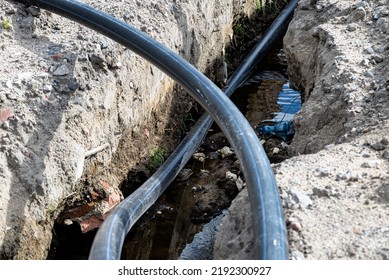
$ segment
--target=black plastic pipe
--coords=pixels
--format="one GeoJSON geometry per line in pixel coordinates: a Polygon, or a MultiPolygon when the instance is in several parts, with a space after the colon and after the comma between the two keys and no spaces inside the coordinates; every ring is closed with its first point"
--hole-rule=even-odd
{"type": "MultiPolygon", "coordinates": [[[[268,159],[258,139],[245,118],[226,96],[209,80],[191,65],[176,54],[138,30],[108,15],[76,1],[46,1],[22,0],[17,2],[31,5],[35,5],[76,21],[89,27],[126,46],[154,64],[184,87],[191,95],[215,120],[233,147],[241,163],[243,172],[246,179],[254,220],[253,226],[255,237],[254,243],[258,258],[263,259],[287,259],[287,246],[285,225],[279,200],[278,191],[268,159]]],[[[119,259],[124,238],[134,220],[134,216],[118,205],[117,215],[110,215],[99,231],[108,230],[108,244],[114,244],[104,249],[99,242],[94,242],[90,255],[90,259],[119,259]],[[125,229],[122,234],[104,225],[113,221],[118,220],[121,229],[125,229]],[[109,251],[112,247],[114,252],[109,251]]],[[[142,211],[146,211],[143,206],[154,203],[155,196],[159,197],[163,190],[159,192],[151,189],[145,189],[141,196],[137,196],[137,201],[133,208],[142,211]]],[[[155,178],[157,186],[164,182],[164,178],[155,178]]]]}
{"type": "MultiPolygon", "coordinates": [[[[189,160],[198,147],[202,142],[213,123],[213,120],[209,114],[205,113],[167,159],[153,175],[140,187],[117,206],[100,228],[94,240],[90,254],[90,258],[95,259],[99,259],[103,253],[104,257],[109,259],[120,254],[122,248],[120,242],[136,222],[160,196],[172,182],[189,160]],[[123,221],[121,217],[131,217],[126,226],[129,228],[123,228],[123,221]],[[119,235],[119,242],[113,237],[119,235]]],[[[290,2],[267,30],[242,63],[231,76],[227,82],[227,86],[223,90],[228,97],[238,88],[242,85],[252,72],[257,64],[262,60],[274,44],[280,37],[286,29],[293,15],[293,12],[299,0],[295,0],[290,2]]],[[[283,243],[286,246],[280,250],[284,252],[284,257],[287,258],[287,238],[285,233],[283,243]]],[[[273,208],[279,206],[273,204],[273,208]]],[[[281,219],[278,215],[276,219],[281,219]]]]}

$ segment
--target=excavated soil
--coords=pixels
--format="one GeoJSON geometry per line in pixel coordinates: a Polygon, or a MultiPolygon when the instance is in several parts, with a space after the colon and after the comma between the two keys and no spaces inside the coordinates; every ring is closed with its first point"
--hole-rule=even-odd
{"type": "MultiPolygon", "coordinates": [[[[388,51],[389,1],[379,0],[354,1],[314,0],[301,0],[284,39],[284,44],[288,65],[288,73],[292,84],[302,92],[304,101],[301,111],[296,115],[295,122],[296,134],[290,147],[291,158],[273,165],[276,181],[279,187],[287,225],[291,259],[346,259],[361,259],[370,260],[389,259],[389,137],[389,85],[387,73],[389,69],[388,51]]],[[[246,191],[242,191],[222,221],[214,248],[215,258],[247,259],[254,258],[250,247],[252,243],[251,218],[246,191]]]]}
{"type": "MultiPolygon", "coordinates": [[[[9,1],[0,0],[0,172],[0,259],[45,259],[51,246],[61,239],[53,226],[55,221],[83,232],[90,232],[100,225],[105,216],[123,197],[119,187],[129,171],[151,169],[150,159],[156,149],[168,153],[177,145],[182,133],[180,129],[187,113],[195,104],[191,98],[167,76],[147,61],[105,37],[76,23],[46,11],[9,1]]],[[[232,25],[234,15],[242,13],[250,14],[254,9],[253,3],[245,1],[160,1],[156,3],[148,1],[125,1],[116,2],[108,1],[81,1],[128,23],[168,46],[210,77],[216,77],[222,54],[233,32],[232,25]]]]}
{"type": "MultiPolygon", "coordinates": [[[[182,91],[156,69],[109,40],[52,14],[1,0],[0,46],[2,62],[0,66],[0,164],[1,258],[43,259],[47,257],[50,244],[55,248],[60,248],[61,238],[55,235],[54,219],[64,227],[88,231],[92,236],[95,225],[68,214],[75,208],[87,220],[91,207],[107,210],[144,181],[150,174],[150,150],[163,143],[167,151],[171,151],[183,133],[173,128],[191,123],[188,112],[194,105],[183,95],[170,93],[182,91]],[[102,145],[106,148],[92,157],[85,157],[85,152],[102,145]],[[144,69],[137,74],[127,70],[133,68],[144,69]],[[142,112],[128,110],[132,105],[142,112]]],[[[388,61],[389,0],[301,0],[284,39],[284,46],[291,84],[302,92],[303,106],[295,119],[296,136],[288,146],[276,139],[266,139],[264,145],[271,159],[284,210],[290,248],[290,259],[389,259],[389,98],[388,61]]],[[[153,234],[172,236],[176,245],[165,244],[163,248],[139,242],[146,254],[133,254],[131,245],[126,245],[123,252],[129,258],[175,258],[198,230],[203,229],[212,239],[206,240],[208,257],[219,259],[252,259],[251,215],[243,177],[233,155],[225,159],[229,166],[210,164],[220,148],[212,145],[198,151],[205,154],[205,163],[195,159],[189,165],[191,176],[183,174],[177,186],[171,189],[173,199],[166,197],[146,214],[145,220],[164,220],[169,227],[151,226],[153,234]],[[197,212],[185,207],[179,215],[175,210],[190,202],[197,205],[197,212]],[[218,204],[210,204],[207,198],[216,196],[218,204]],[[238,196],[227,210],[223,211],[238,192],[238,196]],[[183,226],[192,231],[180,236],[183,226]],[[186,192],[194,200],[182,200],[186,192]],[[197,183],[189,183],[188,178],[196,179],[197,183]],[[223,191],[213,193],[216,187],[223,191]],[[209,178],[209,173],[219,176],[209,178]]],[[[186,58],[222,85],[237,62],[227,55],[223,62],[224,42],[231,35],[232,25],[225,24],[227,13],[217,13],[201,4],[160,2],[152,6],[138,1],[124,1],[143,16],[127,13],[118,3],[109,6],[106,2],[85,1],[111,12],[172,46],[186,58]],[[204,26],[193,28],[195,21],[186,8],[206,16],[217,15],[217,26],[224,35],[213,39],[219,43],[204,50],[201,46],[213,33],[204,26]],[[173,38],[160,35],[173,34],[173,38]]],[[[246,115],[255,129],[259,122],[275,109],[274,100],[278,82],[266,82],[267,86],[246,95],[247,99],[236,101],[248,111],[246,115]]],[[[83,252],[75,252],[70,258],[82,259],[88,253],[88,241],[83,237],[73,242],[77,246],[86,245],[83,252]]],[[[237,9],[232,3],[224,6],[229,15],[237,9]]],[[[241,33],[243,23],[233,31],[243,37],[251,33],[241,33]]],[[[236,39],[231,45],[234,52],[239,44],[236,39]]],[[[141,226],[139,235],[151,230],[141,226]]]]}

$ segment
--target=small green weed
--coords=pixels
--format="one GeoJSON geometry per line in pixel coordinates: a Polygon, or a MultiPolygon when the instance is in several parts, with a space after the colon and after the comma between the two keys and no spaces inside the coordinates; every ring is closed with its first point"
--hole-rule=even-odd
{"type": "Polygon", "coordinates": [[[153,170],[157,169],[158,167],[162,165],[165,160],[167,156],[167,152],[164,148],[156,146],[155,145],[152,151],[149,163],[149,167],[153,170]]]}
{"type": "Polygon", "coordinates": [[[238,23],[239,24],[236,24],[233,28],[234,33],[239,36],[244,34],[244,29],[242,25],[238,23]]]}
{"type": "Polygon", "coordinates": [[[9,20],[5,19],[3,20],[2,21],[2,28],[8,30],[12,27],[11,26],[9,20]]]}
{"type": "Polygon", "coordinates": [[[256,11],[258,11],[262,10],[262,0],[256,0],[255,3],[255,7],[256,11]]]}
{"type": "Polygon", "coordinates": [[[194,124],[195,122],[191,113],[187,113],[182,120],[181,125],[180,127],[183,134],[187,133],[189,130],[190,126],[194,124]]]}

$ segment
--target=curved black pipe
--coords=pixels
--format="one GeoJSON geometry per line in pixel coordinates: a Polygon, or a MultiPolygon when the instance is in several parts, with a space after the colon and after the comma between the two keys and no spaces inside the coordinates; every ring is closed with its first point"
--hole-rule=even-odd
{"type": "MultiPolygon", "coordinates": [[[[187,62],[154,40],[124,23],[112,17],[83,4],[73,1],[55,1],[23,0],[18,2],[38,6],[69,18],[94,29],[129,48],[153,63],[183,86],[192,96],[216,121],[233,147],[242,165],[243,172],[246,178],[254,220],[253,226],[255,237],[254,243],[257,250],[257,256],[261,259],[287,259],[287,250],[286,231],[281,207],[279,201],[278,192],[268,159],[254,132],[240,112],[231,102],[214,84],[187,62]]],[[[109,237],[108,243],[113,244],[113,248],[121,248],[125,235],[129,229],[134,217],[119,205],[118,210],[119,215],[110,215],[98,232],[107,230],[109,237]],[[122,235],[103,226],[113,220],[120,224],[120,228],[127,229],[122,235]]],[[[154,190],[145,188],[144,193],[145,197],[138,197],[133,209],[138,209],[135,213],[148,210],[142,208],[153,200],[155,196],[161,194],[154,190]]],[[[101,250],[99,244],[95,242],[91,251],[90,258],[115,259],[120,258],[120,251],[116,252],[101,250]]],[[[158,185],[164,182],[165,178],[155,178],[158,185]]]]}

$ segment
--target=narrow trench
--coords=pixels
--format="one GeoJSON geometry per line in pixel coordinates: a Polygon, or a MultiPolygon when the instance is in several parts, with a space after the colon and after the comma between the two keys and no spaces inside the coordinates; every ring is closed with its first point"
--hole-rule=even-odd
{"type": "MultiPolygon", "coordinates": [[[[158,200],[134,226],[126,237],[122,252],[122,259],[178,259],[184,247],[192,241],[195,234],[202,230],[203,226],[226,209],[239,192],[236,182],[226,177],[227,171],[243,179],[236,156],[232,155],[223,157],[222,148],[231,146],[215,124],[207,137],[198,151],[197,159],[192,158],[178,177],[158,200]]],[[[271,162],[280,162],[288,157],[287,145],[292,139],[283,140],[270,134],[261,135],[259,129],[264,120],[270,120],[280,109],[277,103],[278,95],[287,82],[286,71],[287,66],[282,55],[282,40],[280,40],[245,84],[234,93],[231,98],[237,106],[247,118],[261,139],[271,162]]],[[[79,226],[75,223],[70,226],[55,224],[53,242],[48,259],[87,259],[92,242],[97,230],[82,235],[79,226]]],[[[122,183],[122,190],[133,190],[142,185],[147,179],[147,174],[141,171],[136,171],[128,174],[126,181],[122,183]]],[[[187,130],[193,124],[197,111],[187,116],[187,130]]],[[[252,42],[241,51],[242,55],[252,49],[252,42]]],[[[249,35],[252,41],[257,41],[257,36],[249,35]]],[[[238,61],[230,61],[231,66],[238,61]]],[[[129,192],[123,191],[124,195],[129,195],[129,192]]]]}
{"type": "MultiPolygon", "coordinates": [[[[175,180],[157,202],[137,223],[126,237],[122,253],[122,259],[178,259],[186,245],[192,242],[194,235],[202,230],[203,226],[213,218],[221,214],[230,204],[239,192],[236,182],[232,181],[226,177],[226,173],[234,174],[243,179],[243,175],[240,171],[237,159],[234,155],[223,158],[218,151],[230,145],[216,124],[214,125],[194,157],[205,157],[204,163],[198,159],[192,158],[181,173],[179,178],[175,180]]],[[[277,45],[266,60],[248,81],[247,85],[240,88],[233,94],[231,98],[237,106],[246,116],[258,135],[264,142],[264,147],[272,163],[280,162],[289,157],[287,147],[291,139],[284,140],[273,135],[261,135],[258,129],[263,120],[272,119],[275,112],[281,111],[277,103],[279,93],[287,83],[286,70],[286,65],[279,60],[273,59],[280,56],[280,45],[277,45]]]]}

